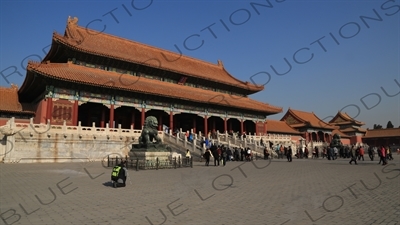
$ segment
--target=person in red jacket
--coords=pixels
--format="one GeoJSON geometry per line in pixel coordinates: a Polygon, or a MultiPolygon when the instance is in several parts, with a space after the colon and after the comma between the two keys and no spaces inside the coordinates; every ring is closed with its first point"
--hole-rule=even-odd
{"type": "Polygon", "coordinates": [[[379,150],[380,152],[380,158],[381,156],[380,160],[379,165],[382,160],[382,165],[386,165],[387,164],[386,159],[386,148],[385,150],[384,146],[381,146],[379,150]]]}
{"type": "Polygon", "coordinates": [[[365,152],[363,147],[361,146],[360,146],[358,159],[359,161],[362,157],[362,161],[364,161],[364,154],[365,152]]]}

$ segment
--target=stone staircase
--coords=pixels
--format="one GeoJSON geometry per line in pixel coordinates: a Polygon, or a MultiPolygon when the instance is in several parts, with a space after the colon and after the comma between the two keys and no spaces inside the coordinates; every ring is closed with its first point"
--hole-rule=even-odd
{"type": "Polygon", "coordinates": [[[175,136],[170,134],[164,133],[164,137],[163,140],[165,144],[167,144],[175,151],[179,154],[182,154],[182,157],[185,157],[187,149],[190,151],[192,157],[199,159],[205,151],[205,147],[201,146],[201,140],[196,139],[192,142],[187,141],[185,137],[182,133],[180,134],[175,135],[175,136]]]}
{"type": "MultiPolygon", "coordinates": [[[[164,133],[163,141],[167,144],[171,146],[178,154],[186,155],[186,150],[189,149],[191,156],[195,159],[201,159],[202,155],[205,151],[207,147],[203,144],[204,136],[195,135],[192,142],[187,141],[184,133],[179,133],[175,135],[164,133]]],[[[259,157],[263,157],[265,147],[260,145],[254,138],[236,138],[226,134],[219,134],[216,139],[211,139],[210,142],[215,145],[222,145],[231,148],[231,149],[244,147],[252,149],[254,156],[255,154],[259,157]]],[[[270,154],[273,157],[277,158],[277,154],[273,151],[269,150],[270,154]]]]}

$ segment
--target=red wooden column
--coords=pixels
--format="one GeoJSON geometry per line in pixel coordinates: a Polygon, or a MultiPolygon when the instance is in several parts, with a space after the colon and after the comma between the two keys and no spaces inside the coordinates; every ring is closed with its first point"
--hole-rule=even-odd
{"type": "Polygon", "coordinates": [[[162,115],[160,112],[158,120],[158,130],[161,131],[162,131],[162,127],[163,129],[162,124],[163,124],[162,121],[162,115]]]}
{"type": "Polygon", "coordinates": [[[212,131],[216,131],[216,119],[214,116],[212,119],[212,131]]]}
{"type": "Polygon", "coordinates": [[[194,116],[193,119],[193,133],[196,133],[196,116],[194,116]]]}
{"type": "Polygon", "coordinates": [[[135,126],[135,109],[132,110],[131,121],[131,125],[133,129],[135,128],[134,124],[135,126]]]}
{"type": "Polygon", "coordinates": [[[105,110],[102,106],[102,115],[100,125],[101,128],[104,128],[105,126],[105,110]]]}
{"type": "Polygon", "coordinates": [[[240,127],[240,131],[242,135],[244,131],[244,121],[243,120],[239,121],[241,122],[240,127]]]}
{"type": "Polygon", "coordinates": [[[73,114],[72,124],[73,126],[77,126],[78,122],[78,109],[79,105],[78,104],[78,100],[75,100],[73,108],[74,109],[73,114]]]}
{"type": "Polygon", "coordinates": [[[229,131],[233,130],[232,129],[232,120],[229,120],[228,127],[229,131]]]}
{"type": "Polygon", "coordinates": [[[173,127],[174,129],[173,124],[174,124],[173,121],[174,123],[173,118],[173,113],[174,112],[170,111],[170,122],[169,127],[171,132],[173,133],[174,132],[173,127]]]}
{"type": "Polygon", "coordinates": [[[113,126],[114,122],[114,104],[111,104],[110,109],[110,119],[109,126],[110,128],[114,128],[114,124],[113,126]]]}
{"type": "Polygon", "coordinates": [[[227,132],[228,131],[227,122],[227,118],[225,118],[224,121],[224,132],[227,132]]]}
{"type": "Polygon", "coordinates": [[[142,108],[141,115],[141,130],[144,125],[145,119],[145,108],[142,108]]]}
{"type": "Polygon", "coordinates": [[[48,103],[47,101],[47,105],[46,120],[46,124],[49,119],[51,123],[53,104],[52,99],[51,97],[47,99],[48,103]]]}
{"type": "Polygon", "coordinates": [[[204,136],[207,137],[208,137],[208,126],[207,115],[205,115],[204,120],[204,136]]]}
{"type": "Polygon", "coordinates": [[[178,128],[178,125],[176,124],[178,124],[176,119],[175,121],[174,119],[173,124],[174,129],[175,128],[178,128]]]}
{"type": "Polygon", "coordinates": [[[268,132],[267,121],[265,121],[264,124],[264,130],[265,136],[268,132]]]}

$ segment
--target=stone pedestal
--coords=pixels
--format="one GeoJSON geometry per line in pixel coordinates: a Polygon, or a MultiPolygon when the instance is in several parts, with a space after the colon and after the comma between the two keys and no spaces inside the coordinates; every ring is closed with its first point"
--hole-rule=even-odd
{"type": "Polygon", "coordinates": [[[152,152],[142,151],[138,151],[134,150],[136,151],[130,151],[128,154],[131,159],[136,159],[150,161],[156,161],[158,157],[159,162],[160,161],[166,161],[171,159],[171,157],[172,153],[168,152],[152,152]]]}
{"type": "Polygon", "coordinates": [[[139,144],[133,144],[131,150],[128,154],[131,159],[136,159],[150,161],[154,161],[158,158],[159,161],[163,161],[172,160],[172,154],[173,154],[171,149],[168,145],[162,144],[152,144],[144,146],[139,144]]]}

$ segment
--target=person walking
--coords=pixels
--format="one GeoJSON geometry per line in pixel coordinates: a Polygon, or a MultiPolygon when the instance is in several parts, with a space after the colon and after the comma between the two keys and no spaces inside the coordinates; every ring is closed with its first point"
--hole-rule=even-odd
{"type": "Polygon", "coordinates": [[[292,162],[292,149],[290,145],[287,150],[287,158],[288,162],[292,162]]]}
{"type": "Polygon", "coordinates": [[[264,149],[264,159],[267,160],[269,159],[269,152],[266,146],[264,149]]]}
{"type": "Polygon", "coordinates": [[[393,160],[392,152],[390,147],[388,146],[387,145],[386,152],[387,160],[393,160]]]}
{"type": "Polygon", "coordinates": [[[379,160],[378,164],[381,164],[379,163],[384,162],[382,155],[382,148],[381,150],[382,146],[378,148],[377,149],[378,156],[380,160],[379,160]]]}
{"type": "Polygon", "coordinates": [[[361,146],[360,145],[358,160],[360,161],[362,157],[362,161],[364,161],[364,157],[365,151],[363,147],[361,146]]]}
{"type": "Polygon", "coordinates": [[[215,151],[211,152],[213,153],[214,162],[214,166],[217,166],[217,163],[219,167],[220,163],[220,147],[217,148],[213,150],[215,151]]]}
{"type": "Polygon", "coordinates": [[[222,148],[221,153],[222,157],[221,158],[221,162],[224,167],[226,164],[228,153],[227,155],[227,150],[224,146],[224,148],[222,148]]]}
{"type": "Polygon", "coordinates": [[[375,147],[370,146],[368,149],[368,153],[369,157],[371,160],[372,161],[373,161],[375,153],[374,148],[375,147]]]}
{"type": "Polygon", "coordinates": [[[382,147],[381,145],[380,151],[380,155],[381,159],[379,163],[379,165],[382,160],[382,165],[386,165],[387,164],[386,155],[386,150],[383,145],[382,147]]]}
{"type": "Polygon", "coordinates": [[[350,164],[352,164],[353,160],[355,163],[356,166],[357,164],[357,159],[356,150],[355,146],[352,146],[350,153],[351,159],[349,163],[350,164]]]}
{"type": "Polygon", "coordinates": [[[309,151],[307,146],[306,145],[304,152],[304,156],[307,160],[308,159],[309,151]]]}
{"type": "Polygon", "coordinates": [[[204,157],[206,161],[205,164],[205,166],[209,166],[210,158],[212,157],[212,153],[211,153],[210,149],[207,149],[205,153],[204,152],[204,157]]]}
{"type": "Polygon", "coordinates": [[[240,153],[238,149],[238,148],[235,147],[235,152],[234,150],[235,157],[235,161],[239,161],[240,159],[240,153]]]}
{"type": "Polygon", "coordinates": [[[337,147],[334,147],[333,150],[333,160],[336,160],[338,157],[338,152],[339,152],[337,147]]]}

